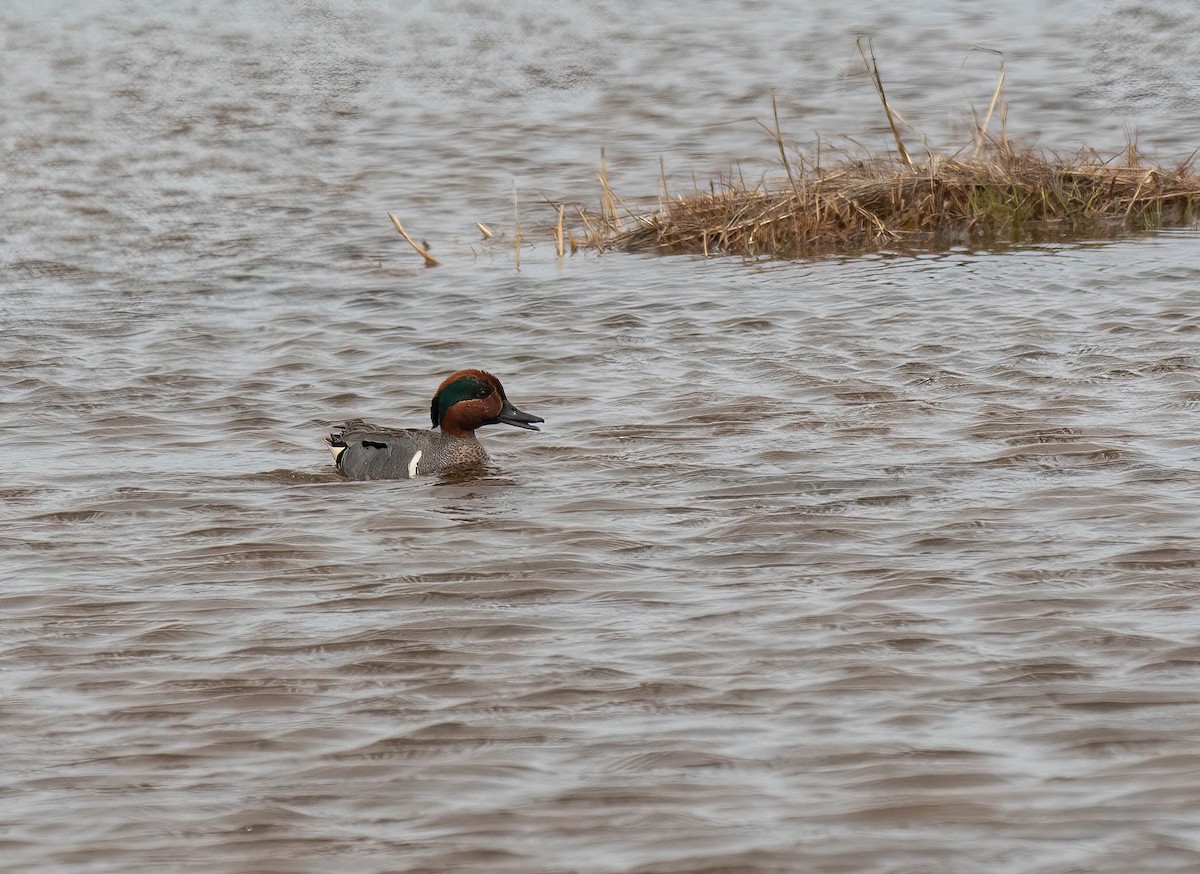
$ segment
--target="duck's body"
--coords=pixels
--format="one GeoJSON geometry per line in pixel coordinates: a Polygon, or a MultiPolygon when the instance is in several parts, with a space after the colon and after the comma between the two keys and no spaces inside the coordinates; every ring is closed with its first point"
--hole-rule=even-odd
{"type": "Polygon", "coordinates": [[[338,470],[350,479],[363,480],[409,478],[437,472],[452,467],[484,466],[489,460],[483,446],[474,436],[454,438],[432,430],[386,428],[355,419],[344,423],[326,439],[338,470]]]}
{"type": "Polygon", "coordinates": [[[431,419],[435,430],[399,429],[376,426],[359,419],[347,421],[325,439],[338,470],[349,479],[365,480],[411,478],[455,468],[479,467],[488,463],[489,457],[473,432],[476,428],[489,424],[504,423],[531,430],[539,430],[532,423],[545,420],[518,410],[509,402],[498,379],[482,370],[461,370],[451,375],[440,385],[431,402],[431,419]]]}

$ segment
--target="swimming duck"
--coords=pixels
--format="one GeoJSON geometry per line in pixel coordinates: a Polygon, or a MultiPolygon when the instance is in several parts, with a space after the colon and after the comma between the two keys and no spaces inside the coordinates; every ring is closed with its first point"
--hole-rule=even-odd
{"type": "Polygon", "coordinates": [[[474,368],[454,372],[440,384],[431,401],[432,428],[441,430],[398,429],[376,426],[357,419],[346,421],[325,439],[339,472],[353,480],[367,480],[411,478],[452,468],[482,466],[489,461],[488,455],[473,433],[475,429],[484,425],[503,423],[530,430],[539,430],[533,423],[542,423],[544,419],[521,411],[510,403],[499,380],[489,373],[474,368]]]}

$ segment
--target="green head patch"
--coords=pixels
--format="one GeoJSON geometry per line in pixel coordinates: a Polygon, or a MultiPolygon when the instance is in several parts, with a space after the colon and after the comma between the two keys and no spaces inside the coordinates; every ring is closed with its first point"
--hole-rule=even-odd
{"type": "Polygon", "coordinates": [[[465,376],[455,380],[442,388],[433,398],[431,404],[431,418],[433,427],[439,427],[443,418],[449,409],[461,401],[487,398],[493,393],[494,387],[489,383],[474,376],[465,376]]]}

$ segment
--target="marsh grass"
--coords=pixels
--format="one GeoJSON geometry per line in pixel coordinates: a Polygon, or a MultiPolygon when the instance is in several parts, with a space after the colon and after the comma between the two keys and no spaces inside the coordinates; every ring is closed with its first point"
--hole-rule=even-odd
{"type": "Polygon", "coordinates": [[[608,210],[589,219],[583,244],[596,249],[638,252],[717,254],[789,258],[890,249],[936,249],[959,245],[981,245],[1100,237],[1195,223],[1200,209],[1200,180],[1185,167],[1169,170],[1141,165],[1116,167],[1097,162],[1069,161],[1007,151],[964,161],[931,156],[926,162],[909,164],[885,158],[851,162],[829,170],[811,171],[774,191],[763,184],[751,187],[733,176],[713,182],[710,190],[663,200],[658,210],[614,223],[608,210]]]}
{"type": "Polygon", "coordinates": [[[905,149],[900,130],[906,126],[887,100],[875,56],[859,46],[895,139],[896,153],[821,167],[821,153],[789,160],[772,94],[773,127],[763,126],[778,147],[788,178],[772,187],[764,180],[752,185],[731,173],[690,194],[667,196],[665,176],[656,209],[632,210],[612,191],[603,154],[600,173],[601,207],[595,212],[580,210],[583,237],[571,240],[574,247],[634,252],[792,258],[886,250],[922,250],[1103,237],[1195,223],[1200,212],[1200,179],[1192,171],[1190,158],[1172,170],[1147,163],[1131,140],[1122,154],[1106,162],[1094,154],[1065,158],[1016,149],[1007,137],[1004,64],[984,120],[977,120],[969,157],[939,156],[927,148],[924,160],[917,160],[905,149]],[[993,119],[1000,119],[999,135],[988,133],[993,119]]]}

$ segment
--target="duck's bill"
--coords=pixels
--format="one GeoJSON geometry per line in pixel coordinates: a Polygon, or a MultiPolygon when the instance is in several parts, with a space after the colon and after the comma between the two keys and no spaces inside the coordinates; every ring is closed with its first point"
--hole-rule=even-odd
{"type": "Polygon", "coordinates": [[[526,413],[518,409],[505,399],[504,405],[497,419],[498,422],[529,430],[541,430],[531,423],[544,423],[544,419],[534,415],[526,413]]]}

